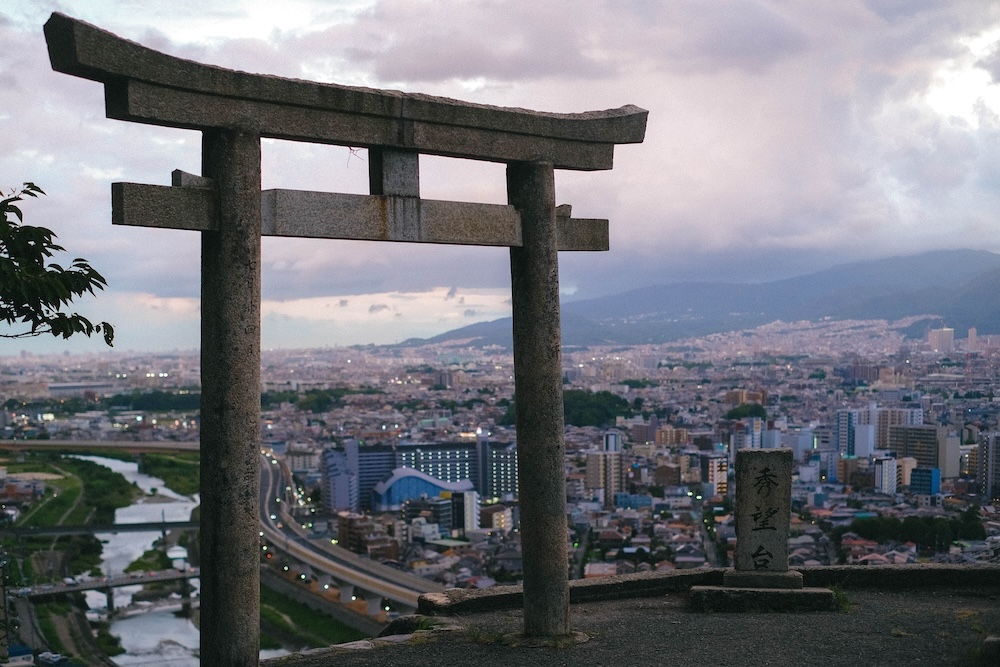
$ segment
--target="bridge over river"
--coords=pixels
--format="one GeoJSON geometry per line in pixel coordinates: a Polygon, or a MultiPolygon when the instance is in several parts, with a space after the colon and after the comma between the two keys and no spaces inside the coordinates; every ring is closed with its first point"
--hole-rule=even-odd
{"type": "Polygon", "coordinates": [[[24,539],[39,536],[62,536],[92,534],[108,534],[132,532],[148,532],[159,531],[164,533],[174,530],[197,530],[200,522],[194,521],[179,521],[169,522],[161,521],[157,522],[125,523],[121,524],[94,524],[74,526],[19,527],[11,528],[0,531],[0,536],[11,535],[18,539],[24,539]]]}
{"type": "MultiPolygon", "coordinates": [[[[55,584],[44,584],[12,590],[11,595],[24,597],[30,600],[71,593],[98,590],[104,592],[108,601],[107,606],[109,614],[115,613],[113,589],[117,587],[143,585],[181,580],[186,583],[181,587],[183,592],[190,592],[190,586],[185,582],[200,577],[200,568],[188,567],[183,570],[173,569],[154,571],[137,571],[116,576],[85,579],[55,584]]],[[[191,599],[177,601],[177,604],[190,603],[191,599]]],[[[129,608],[139,608],[143,606],[132,604],[129,608]]]]}

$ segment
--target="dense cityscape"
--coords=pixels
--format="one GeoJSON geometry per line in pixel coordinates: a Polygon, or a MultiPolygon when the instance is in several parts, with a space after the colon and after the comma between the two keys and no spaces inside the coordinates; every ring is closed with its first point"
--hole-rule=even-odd
{"type": "MultiPolygon", "coordinates": [[[[898,330],[908,322],[827,321],[770,324],[759,328],[654,346],[565,349],[563,353],[569,564],[571,578],[596,578],[646,571],[731,566],[735,542],[733,464],[738,449],[788,447],[795,453],[788,566],[1000,562],[998,414],[993,388],[997,381],[1000,341],[971,332],[957,341],[951,329],[931,329],[923,340],[905,339],[898,330]]],[[[420,347],[368,347],[267,351],[262,364],[261,452],[289,473],[296,486],[279,518],[294,524],[304,540],[333,545],[426,581],[426,589],[496,587],[520,582],[521,560],[512,359],[505,349],[452,344],[420,347]]],[[[198,446],[199,354],[117,354],[21,356],[0,359],[3,439],[28,444],[174,443],[198,446]]],[[[336,595],[337,582],[313,571],[276,539],[262,532],[261,565],[304,589],[384,622],[405,612],[408,606],[379,596],[374,601],[336,595]]],[[[35,504],[57,494],[61,483],[12,472],[20,458],[9,460],[3,499],[7,520],[16,526],[35,504]]],[[[53,582],[110,573],[66,566],[49,573],[53,582]]]]}
{"type": "Polygon", "coordinates": [[[0,665],[351,665],[367,651],[380,664],[705,664],[705,659],[743,664],[995,664],[1000,656],[1000,395],[1000,321],[994,298],[1000,286],[993,179],[1000,112],[1000,9],[871,0],[805,9],[779,2],[725,3],[708,13],[693,5],[485,3],[299,2],[292,6],[239,2],[178,13],[116,0],[65,0],[0,11],[8,58],[5,165],[16,180],[0,203],[0,337],[12,342],[0,357],[0,665]]]}
{"type": "MultiPolygon", "coordinates": [[[[797,460],[791,564],[973,562],[1000,560],[1000,523],[992,502],[1000,492],[1000,457],[996,452],[998,404],[993,399],[1000,348],[974,332],[957,342],[950,329],[932,330],[925,341],[907,341],[881,322],[772,323],[754,330],[661,346],[565,351],[566,475],[575,577],[597,577],[655,568],[687,568],[727,563],[733,544],[730,474],[734,453],[741,448],[791,447],[797,460]]],[[[517,581],[520,568],[512,363],[506,351],[445,346],[414,348],[355,348],[266,352],[263,367],[262,448],[285,461],[312,506],[310,528],[357,552],[450,586],[483,587],[517,581]]],[[[12,356],[2,360],[5,439],[198,441],[198,355],[12,356]]]]}

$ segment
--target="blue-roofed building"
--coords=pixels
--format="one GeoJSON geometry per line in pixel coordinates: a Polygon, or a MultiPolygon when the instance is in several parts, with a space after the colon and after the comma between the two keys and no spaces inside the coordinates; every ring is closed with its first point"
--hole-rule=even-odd
{"type": "Polygon", "coordinates": [[[414,469],[410,468],[396,468],[389,478],[375,485],[372,491],[372,509],[381,512],[399,510],[407,500],[418,499],[422,497],[432,498],[440,496],[443,492],[458,493],[470,492],[474,490],[474,484],[468,479],[455,482],[446,482],[414,469]]]}
{"type": "Polygon", "coordinates": [[[377,510],[371,503],[375,485],[388,479],[394,470],[403,467],[417,470],[448,483],[471,480],[478,495],[488,498],[513,498],[517,496],[516,444],[512,443],[491,442],[483,435],[474,442],[400,442],[363,445],[354,439],[345,441],[342,449],[332,449],[342,454],[323,454],[329,465],[324,469],[323,490],[334,491],[333,484],[348,493],[349,502],[342,499],[335,502],[336,506],[363,511],[377,510]],[[353,488],[356,484],[358,501],[355,506],[353,488]]]}

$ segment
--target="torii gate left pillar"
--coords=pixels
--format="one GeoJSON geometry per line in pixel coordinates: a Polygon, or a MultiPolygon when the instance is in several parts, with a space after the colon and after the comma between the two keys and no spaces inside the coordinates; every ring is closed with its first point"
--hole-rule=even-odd
{"type": "Polygon", "coordinates": [[[164,55],[58,13],[44,26],[53,69],[104,83],[109,118],[198,130],[203,133],[203,177],[174,172],[174,188],[118,183],[112,185],[113,223],[202,231],[202,402],[201,415],[202,665],[256,665],[259,646],[258,514],[259,510],[260,235],[504,246],[510,248],[514,329],[515,388],[518,400],[518,457],[524,557],[524,633],[531,636],[559,636],[569,633],[568,578],[557,250],[607,250],[608,221],[572,218],[554,203],[554,169],[610,170],[615,144],[642,142],[647,112],[634,106],[579,114],[554,114],[470,104],[440,98],[268,77],[212,67],[164,55]],[[260,137],[369,148],[372,190],[369,196],[277,190],[260,192],[260,137]],[[419,197],[419,153],[506,163],[509,202],[508,206],[425,200],[419,197]]]}
{"type": "Polygon", "coordinates": [[[201,355],[202,388],[200,417],[201,463],[201,518],[200,551],[202,562],[201,605],[212,611],[201,614],[201,664],[250,665],[259,661],[259,561],[260,411],[261,177],[260,136],[232,128],[203,132],[203,175],[212,179],[216,229],[202,232],[201,355]],[[212,642],[203,638],[230,639],[212,642]]]}

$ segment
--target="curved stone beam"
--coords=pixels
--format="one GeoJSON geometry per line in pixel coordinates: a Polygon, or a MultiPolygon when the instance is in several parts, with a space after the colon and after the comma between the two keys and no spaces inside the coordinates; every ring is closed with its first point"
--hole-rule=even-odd
{"type": "Polygon", "coordinates": [[[236,71],[170,56],[57,12],[44,25],[52,69],[105,84],[107,116],[115,119],[191,129],[234,128],[274,138],[363,147],[387,147],[455,157],[502,162],[520,161],[551,162],[557,168],[584,170],[611,169],[614,145],[643,141],[648,111],[632,105],[610,110],[565,114],[483,105],[419,94],[326,84],[236,71]]]}

